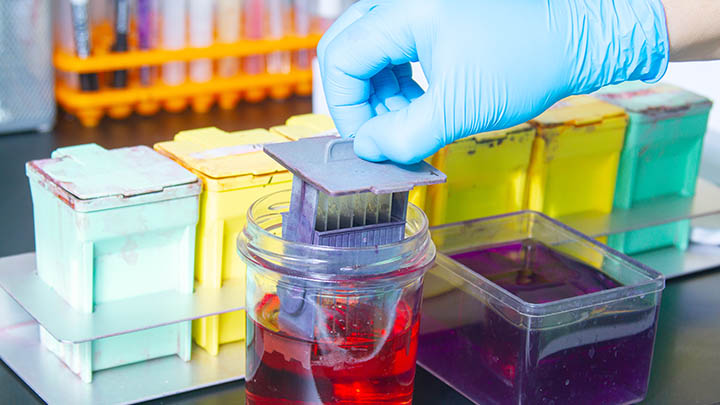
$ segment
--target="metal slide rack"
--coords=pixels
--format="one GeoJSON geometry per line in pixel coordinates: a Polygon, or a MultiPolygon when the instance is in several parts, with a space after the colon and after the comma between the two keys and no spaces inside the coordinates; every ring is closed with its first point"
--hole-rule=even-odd
{"type": "MultiPolygon", "coordinates": [[[[689,219],[692,225],[720,231],[720,187],[699,177],[695,197],[682,197],[672,196],[659,198],[636,205],[632,209],[622,210],[615,209],[611,214],[566,216],[558,220],[590,236],[597,237],[632,231],[689,219]]],[[[720,266],[720,246],[712,246],[693,243],[692,239],[687,250],[683,251],[672,247],[634,254],[630,256],[664,274],[668,279],[720,266]]]]}
{"type": "Polygon", "coordinates": [[[236,298],[244,291],[238,283],[226,283],[220,290],[196,286],[195,293],[189,296],[173,292],[160,293],[134,299],[98,305],[92,314],[82,314],[75,311],[56,293],[40,280],[35,269],[35,253],[31,252],[0,259],[0,354],[0,358],[46,402],[54,404],[124,404],[145,401],[237,380],[244,379],[245,341],[223,344],[217,356],[212,356],[194,344],[191,359],[187,364],[175,355],[96,372],[92,383],[86,384],[40,343],[38,326],[42,325],[51,335],[63,342],[80,343],[170,324],[243,309],[236,298]]]}

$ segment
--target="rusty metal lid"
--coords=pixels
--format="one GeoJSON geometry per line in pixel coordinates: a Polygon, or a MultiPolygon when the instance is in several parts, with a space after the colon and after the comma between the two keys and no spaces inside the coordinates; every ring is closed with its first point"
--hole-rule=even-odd
{"type": "Polygon", "coordinates": [[[659,119],[672,118],[683,115],[691,115],[708,112],[712,105],[712,100],[679,87],[667,84],[656,84],[652,85],[641,82],[626,82],[619,85],[607,86],[596,92],[594,96],[625,109],[628,113],[643,116],[644,119],[659,119]]]}
{"type": "Polygon", "coordinates": [[[145,146],[138,146],[107,150],[94,143],[58,149],[54,151],[50,159],[37,160],[26,163],[26,171],[28,176],[37,181],[76,210],[81,211],[92,211],[153,202],[190,196],[199,194],[201,187],[197,177],[170,159],[145,146]]]}

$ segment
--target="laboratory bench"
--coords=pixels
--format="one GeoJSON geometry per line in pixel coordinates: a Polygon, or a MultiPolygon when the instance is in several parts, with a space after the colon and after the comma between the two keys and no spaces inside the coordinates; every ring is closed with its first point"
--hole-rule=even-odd
{"type": "MultiPolygon", "coordinates": [[[[170,139],[181,130],[212,126],[228,131],[256,128],[265,128],[282,124],[287,117],[311,111],[311,99],[297,97],[281,102],[270,101],[254,104],[242,104],[230,111],[215,108],[206,114],[182,113],[178,114],[160,113],[151,117],[133,116],[124,120],[103,119],[97,128],[85,128],[73,117],[60,111],[55,129],[49,133],[27,133],[0,135],[0,172],[2,176],[2,197],[0,201],[0,221],[3,225],[3,231],[0,235],[0,257],[34,251],[32,205],[24,165],[26,161],[48,157],[53,150],[64,146],[96,142],[107,149],[140,144],[149,145],[170,139]]],[[[649,390],[645,404],[711,404],[720,402],[720,268],[668,280],[663,294],[649,390]]],[[[244,382],[238,381],[152,401],[159,404],[194,404],[245,403],[244,382]]],[[[414,404],[470,404],[465,398],[418,366],[415,382],[414,404]]],[[[0,404],[30,404],[43,402],[0,360],[0,404]]]]}

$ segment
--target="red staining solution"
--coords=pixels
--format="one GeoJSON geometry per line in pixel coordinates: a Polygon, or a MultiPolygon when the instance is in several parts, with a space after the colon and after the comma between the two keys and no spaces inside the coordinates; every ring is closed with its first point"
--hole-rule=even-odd
{"type": "Polygon", "coordinates": [[[411,404],[412,397],[419,324],[419,311],[405,302],[419,302],[420,289],[412,293],[419,295],[410,299],[381,299],[379,304],[353,298],[321,299],[318,306],[325,320],[317,323],[314,340],[304,339],[280,327],[278,320],[280,301],[275,294],[267,294],[257,304],[252,315],[248,313],[246,403],[255,405],[296,404],[411,404]]]}

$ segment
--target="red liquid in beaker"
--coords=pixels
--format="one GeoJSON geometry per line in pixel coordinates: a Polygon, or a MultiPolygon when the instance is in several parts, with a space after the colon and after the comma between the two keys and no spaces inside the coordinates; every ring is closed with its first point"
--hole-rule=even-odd
{"type": "Polygon", "coordinates": [[[246,390],[248,404],[411,404],[412,398],[419,320],[418,314],[401,299],[394,306],[394,322],[387,321],[393,314],[374,305],[336,300],[320,303],[327,320],[324,325],[327,331],[312,341],[303,339],[278,329],[277,317],[279,309],[278,296],[268,294],[256,307],[254,320],[248,319],[247,375],[246,390]]]}

